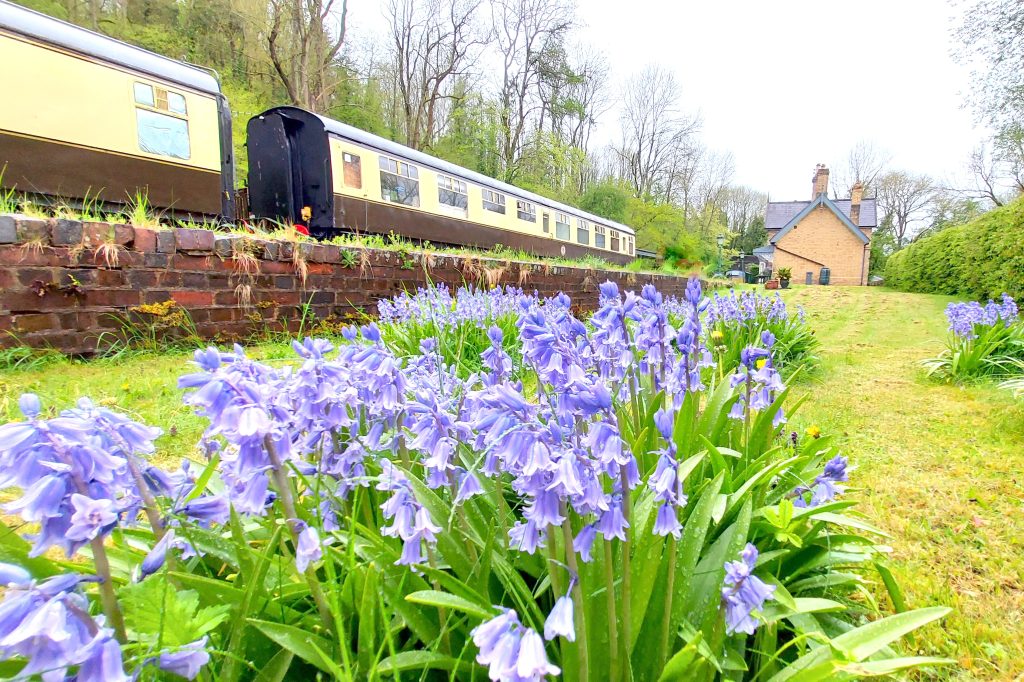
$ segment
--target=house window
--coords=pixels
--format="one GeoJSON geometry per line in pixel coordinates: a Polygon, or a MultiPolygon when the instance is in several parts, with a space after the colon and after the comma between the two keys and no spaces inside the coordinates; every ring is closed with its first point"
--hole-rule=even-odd
{"type": "Polygon", "coordinates": [[[343,154],[343,181],[345,186],[351,188],[358,189],[362,189],[361,162],[360,156],[345,152],[343,154]]]}
{"type": "Polygon", "coordinates": [[[620,239],[619,232],[615,230],[610,230],[610,250],[616,252],[620,252],[620,239]]]}
{"type": "Polygon", "coordinates": [[[536,222],[536,208],[534,204],[521,200],[517,200],[517,214],[519,219],[528,222],[536,222]]]}
{"type": "Polygon", "coordinates": [[[558,213],[556,216],[556,238],[567,241],[570,240],[570,227],[569,218],[566,214],[558,213]]]}
{"type": "Polygon", "coordinates": [[[186,102],[182,94],[136,81],[133,85],[133,94],[136,106],[137,137],[139,149],[147,153],[181,159],[189,159],[191,155],[186,102]]]}
{"type": "Polygon", "coordinates": [[[379,162],[381,181],[381,195],[384,200],[409,206],[418,207],[420,203],[419,194],[418,168],[405,162],[387,157],[379,156],[379,162]]]}
{"type": "Polygon", "coordinates": [[[440,205],[447,206],[466,212],[468,208],[468,192],[466,183],[458,179],[443,175],[438,175],[438,194],[440,205]]]}
{"type": "Polygon", "coordinates": [[[506,213],[505,195],[486,189],[482,189],[482,204],[484,209],[490,211],[502,214],[506,213]]]}
{"type": "Polygon", "coordinates": [[[606,240],[606,228],[603,226],[595,224],[594,229],[595,236],[594,237],[594,246],[600,248],[605,248],[606,240]]]}
{"type": "Polygon", "coordinates": [[[590,242],[589,237],[589,226],[588,222],[582,219],[578,219],[577,234],[577,242],[580,244],[589,245],[590,242]]]}

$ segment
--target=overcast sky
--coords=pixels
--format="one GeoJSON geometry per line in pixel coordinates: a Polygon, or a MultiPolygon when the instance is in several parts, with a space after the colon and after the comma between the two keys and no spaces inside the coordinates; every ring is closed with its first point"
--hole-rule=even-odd
{"type": "MultiPolygon", "coordinates": [[[[735,162],[735,182],[769,193],[773,200],[808,198],[814,164],[841,165],[849,149],[859,140],[871,141],[891,155],[891,166],[950,180],[962,173],[970,150],[986,135],[963,105],[968,86],[968,70],[952,60],[950,30],[955,24],[955,11],[946,0],[862,0],[854,3],[829,0],[709,0],[705,2],[652,0],[578,0],[577,13],[584,26],[575,34],[579,42],[599,47],[609,58],[616,97],[622,82],[651,62],[673,69],[683,88],[683,108],[703,113],[703,141],[715,150],[732,152],[735,162]]],[[[386,29],[379,0],[350,0],[350,25],[362,39],[386,29]]],[[[618,136],[618,112],[613,110],[603,116],[593,142],[612,143],[618,136]]]]}

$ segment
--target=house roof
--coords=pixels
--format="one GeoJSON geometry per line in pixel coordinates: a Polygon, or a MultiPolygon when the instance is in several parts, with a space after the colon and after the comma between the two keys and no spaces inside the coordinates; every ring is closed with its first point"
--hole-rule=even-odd
{"type": "Polygon", "coordinates": [[[769,240],[769,244],[775,244],[789,232],[806,216],[815,208],[819,206],[824,206],[830,209],[858,240],[865,244],[869,243],[869,240],[860,229],[852,223],[848,214],[842,212],[841,208],[825,194],[820,194],[813,200],[809,202],[803,202],[803,208],[789,219],[769,240]]]}
{"type": "MultiPolygon", "coordinates": [[[[786,201],[784,202],[769,202],[766,214],[765,228],[769,230],[782,229],[797,215],[803,211],[813,201],[786,201]]],[[[877,204],[874,198],[862,199],[859,221],[859,227],[866,228],[873,228],[877,226],[877,204]]],[[[830,200],[845,216],[849,217],[851,203],[850,199],[830,200]]]]}

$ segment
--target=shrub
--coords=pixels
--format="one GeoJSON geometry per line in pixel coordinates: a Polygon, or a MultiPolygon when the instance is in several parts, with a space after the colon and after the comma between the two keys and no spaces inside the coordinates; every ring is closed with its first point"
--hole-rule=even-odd
{"type": "Polygon", "coordinates": [[[923,362],[929,375],[948,380],[959,380],[992,376],[1006,376],[1019,373],[1024,365],[1024,322],[1020,321],[1017,305],[1010,295],[1003,294],[1000,304],[990,300],[984,307],[979,302],[951,303],[946,308],[949,330],[946,349],[937,357],[923,362]]]}
{"type": "Polygon", "coordinates": [[[602,305],[587,327],[571,314],[564,296],[523,310],[516,323],[517,345],[535,381],[513,382],[501,332],[490,328],[481,371],[461,378],[426,341],[415,356],[397,357],[375,325],[345,329],[340,350],[323,340],[295,341],[296,365],[282,368],[251,361],[241,349],[196,351],[196,371],[180,378],[186,401],[211,423],[200,444],[207,463],[169,475],[146,462],[160,432],[88,403],[48,420],[34,395],[21,397],[25,420],[0,427],[0,461],[7,485],[22,492],[7,510],[40,527],[31,547],[12,533],[0,533],[5,591],[0,626],[12,675],[46,669],[87,682],[125,679],[124,669],[147,675],[156,667],[192,679],[204,669],[211,679],[372,679],[396,677],[482,679],[484,664],[492,680],[536,680],[561,672],[566,679],[843,679],[947,662],[929,657],[896,658],[888,646],[905,634],[946,614],[947,608],[908,611],[882,559],[887,549],[844,492],[848,465],[828,438],[783,433],[789,393],[775,370],[771,350],[758,343],[744,349],[735,371],[708,371],[712,355],[702,342],[700,287],[693,282],[686,297],[691,310],[672,336],[660,295],[649,285],[639,297],[602,284],[602,305]],[[73,557],[87,544],[98,580],[64,573],[69,565],[42,555],[53,546],[73,557]],[[878,574],[901,613],[880,619],[866,585],[878,574]]]}
{"type": "Polygon", "coordinates": [[[884,273],[886,285],[905,291],[945,294],[983,300],[1007,292],[1018,299],[1024,295],[1024,197],[1010,204],[995,209],[964,225],[947,229],[914,242],[889,257],[884,273]]]}

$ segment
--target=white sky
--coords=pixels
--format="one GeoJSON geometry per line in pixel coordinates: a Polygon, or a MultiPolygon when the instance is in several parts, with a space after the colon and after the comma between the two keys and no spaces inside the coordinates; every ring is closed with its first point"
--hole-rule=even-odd
{"type": "MultiPolygon", "coordinates": [[[[809,198],[812,170],[819,161],[835,168],[844,162],[847,151],[859,140],[871,141],[891,156],[890,166],[930,175],[943,182],[962,175],[969,152],[986,135],[963,106],[968,88],[968,70],[952,60],[950,30],[956,23],[953,9],[946,0],[862,0],[853,3],[830,0],[625,0],[578,0],[577,13],[584,25],[576,34],[579,42],[599,47],[609,57],[616,96],[624,80],[652,62],[673,69],[683,88],[682,108],[703,113],[702,139],[712,149],[733,153],[736,171],[734,181],[768,193],[773,200],[809,198]]],[[[350,24],[354,35],[365,38],[385,29],[380,0],[350,1],[350,24]]],[[[618,138],[618,112],[614,109],[603,116],[592,142],[602,145],[618,138]]]]}

